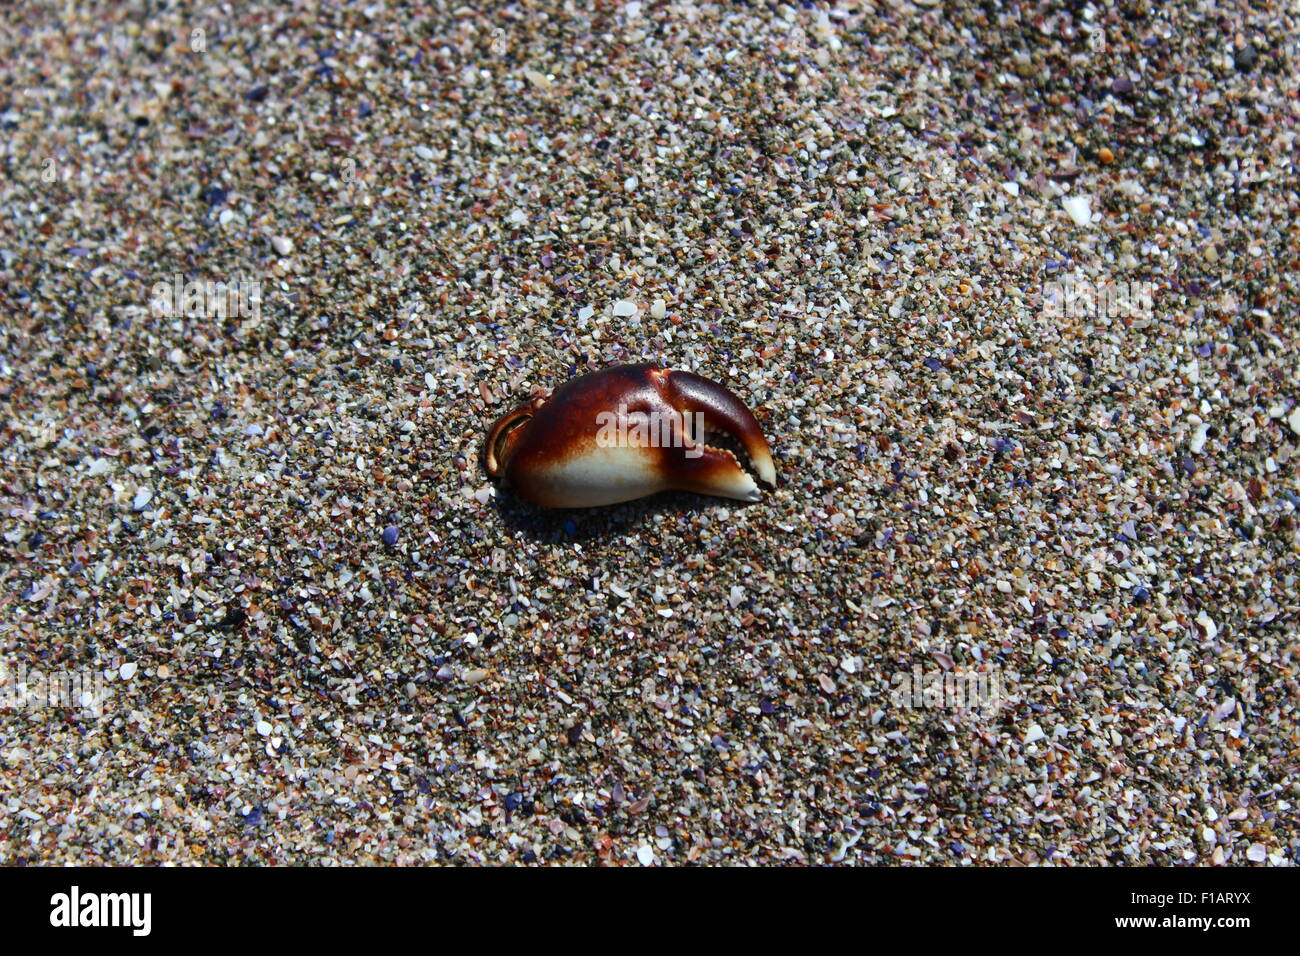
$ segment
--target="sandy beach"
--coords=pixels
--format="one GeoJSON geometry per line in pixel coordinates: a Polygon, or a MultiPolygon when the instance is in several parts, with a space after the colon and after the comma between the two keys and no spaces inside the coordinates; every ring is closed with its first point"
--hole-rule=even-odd
{"type": "Polygon", "coordinates": [[[1300,516],[1300,199],[1296,177],[1300,14],[1277,4],[1132,1],[1122,11],[965,3],[517,3],[479,13],[471,4],[292,2],[166,9],[147,3],[6,4],[0,36],[0,535],[0,864],[1295,865],[1300,851],[1300,516]],[[637,361],[700,373],[743,398],[771,443],[779,483],[753,505],[679,492],[597,509],[540,511],[485,474],[479,452],[498,415],[585,372],[637,361]]]}

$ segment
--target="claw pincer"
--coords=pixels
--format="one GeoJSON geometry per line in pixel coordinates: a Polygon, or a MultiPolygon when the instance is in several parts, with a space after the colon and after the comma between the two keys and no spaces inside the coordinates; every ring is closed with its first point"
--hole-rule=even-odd
{"type": "Polygon", "coordinates": [[[756,502],[760,497],[758,485],[731,451],[706,443],[706,433],[731,435],[743,449],[754,472],[765,485],[775,486],[775,471],[770,449],[754,416],[739,398],[720,384],[689,372],[668,370],[652,365],[617,366],[570,380],[550,395],[508,412],[491,427],[484,449],[484,464],[491,477],[505,477],[522,498],[538,506],[556,508],[591,507],[621,502],[672,489],[756,502]]]}

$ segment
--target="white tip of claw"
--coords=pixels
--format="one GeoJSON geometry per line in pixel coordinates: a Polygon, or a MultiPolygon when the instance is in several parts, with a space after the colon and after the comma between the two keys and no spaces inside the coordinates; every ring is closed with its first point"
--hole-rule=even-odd
{"type": "Polygon", "coordinates": [[[705,493],[748,502],[758,502],[762,496],[760,488],[745,471],[737,465],[732,469],[727,469],[730,473],[720,477],[706,488],[698,489],[705,493]]]}
{"type": "Polygon", "coordinates": [[[773,460],[772,459],[770,453],[765,452],[756,457],[751,456],[751,462],[754,468],[763,482],[772,487],[776,486],[776,474],[773,460]]]}

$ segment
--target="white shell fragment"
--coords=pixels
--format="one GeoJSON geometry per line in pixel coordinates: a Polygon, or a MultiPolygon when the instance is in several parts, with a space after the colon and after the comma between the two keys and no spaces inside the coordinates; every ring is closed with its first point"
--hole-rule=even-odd
{"type": "Polygon", "coordinates": [[[1091,220],[1091,212],[1089,199],[1081,196],[1069,196],[1062,200],[1063,206],[1076,226],[1087,226],[1091,220]]]}

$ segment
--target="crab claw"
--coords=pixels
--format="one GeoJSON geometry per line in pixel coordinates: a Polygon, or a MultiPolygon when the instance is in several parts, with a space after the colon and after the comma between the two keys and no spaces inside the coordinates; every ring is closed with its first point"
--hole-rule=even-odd
{"type": "Polygon", "coordinates": [[[617,503],[672,489],[756,502],[760,496],[758,485],[731,451],[704,443],[707,433],[731,435],[743,449],[761,482],[775,486],[775,470],[769,446],[756,420],[740,399],[720,384],[688,372],[665,370],[653,365],[617,366],[573,379],[550,395],[509,412],[494,424],[485,443],[483,461],[490,476],[506,478],[524,500],[543,507],[588,507],[617,503]]]}
{"type": "Polygon", "coordinates": [[[709,432],[725,432],[740,441],[760,479],[768,486],[774,487],[776,483],[775,469],[769,446],[754,416],[734,393],[717,383],[693,373],[681,371],[670,371],[665,374],[671,403],[681,412],[702,414],[704,426],[709,432]]]}

